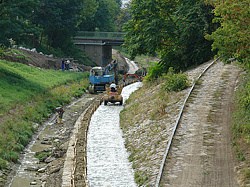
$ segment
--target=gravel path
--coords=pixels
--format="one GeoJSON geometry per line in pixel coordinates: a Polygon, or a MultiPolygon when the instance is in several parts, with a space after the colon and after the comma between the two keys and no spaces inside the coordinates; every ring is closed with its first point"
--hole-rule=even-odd
{"type": "MultiPolygon", "coordinates": [[[[232,95],[239,72],[238,68],[232,65],[225,65],[221,62],[216,62],[205,74],[202,78],[200,85],[196,86],[184,110],[184,114],[179,125],[180,126],[169,155],[167,159],[167,163],[161,183],[162,186],[233,186],[236,184],[233,176],[235,176],[232,149],[230,146],[229,134],[230,116],[232,104],[232,95]]],[[[130,159],[133,163],[133,167],[137,175],[138,184],[145,186],[155,186],[164,155],[167,148],[168,142],[181,109],[186,98],[191,88],[186,89],[180,92],[168,94],[160,89],[163,83],[161,82],[141,89],[132,96],[132,102],[127,104],[121,116],[122,121],[121,126],[127,147],[130,153],[130,159]]],[[[200,74],[211,62],[211,61],[186,72],[192,84],[200,74]]]]}
{"type": "Polygon", "coordinates": [[[161,184],[163,186],[183,186],[187,187],[202,186],[237,186],[234,170],[235,165],[232,148],[230,145],[230,132],[229,134],[232,103],[232,95],[239,72],[233,65],[225,65],[221,62],[218,62],[208,70],[202,78],[202,82],[195,90],[188,103],[181,120],[167,160],[167,164],[165,166],[161,184]]]}

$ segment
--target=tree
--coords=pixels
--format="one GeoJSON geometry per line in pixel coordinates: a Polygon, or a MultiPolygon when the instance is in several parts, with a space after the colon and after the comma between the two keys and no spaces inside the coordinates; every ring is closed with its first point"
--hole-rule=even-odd
{"type": "Polygon", "coordinates": [[[250,18],[250,13],[249,0],[225,0],[223,1],[217,0],[212,1],[215,7],[214,12],[217,17],[213,21],[222,25],[216,31],[211,34],[206,35],[206,39],[213,40],[212,46],[213,50],[218,50],[218,55],[223,57],[224,60],[229,61],[233,60],[237,60],[243,64],[250,70],[249,60],[250,52],[250,43],[249,45],[250,37],[250,32],[249,28],[250,18]]]}
{"type": "Polygon", "coordinates": [[[14,40],[15,42],[20,43],[27,39],[27,34],[32,34],[38,31],[35,25],[31,24],[29,21],[30,15],[37,5],[38,1],[36,0],[21,0],[23,1],[15,0],[0,0],[0,45],[9,46],[10,44],[10,39],[14,40]]]}
{"type": "Polygon", "coordinates": [[[67,47],[67,44],[72,43],[71,39],[73,35],[77,33],[77,28],[78,20],[81,15],[82,11],[82,0],[49,0],[51,1],[44,0],[40,0],[40,3],[36,10],[32,15],[32,21],[38,25],[44,30],[43,35],[48,35],[48,46],[51,46],[55,48],[62,48],[67,47]]]}
{"type": "Polygon", "coordinates": [[[190,66],[199,64],[207,60],[213,56],[211,52],[211,42],[204,39],[205,33],[210,33],[214,26],[211,22],[213,16],[211,12],[213,6],[204,4],[202,1],[196,0],[190,1],[180,0],[133,0],[131,4],[131,12],[132,18],[125,27],[126,35],[125,45],[128,49],[133,59],[136,55],[145,54],[155,54],[156,52],[160,53],[162,59],[161,63],[163,71],[167,71],[171,67],[177,70],[180,69],[185,69],[190,66]]]}
{"type": "Polygon", "coordinates": [[[95,1],[97,2],[96,12],[92,12],[94,13],[90,15],[83,19],[80,24],[79,27],[81,30],[90,31],[97,31],[95,30],[102,31],[113,31],[115,30],[114,23],[119,14],[121,5],[121,0],[99,0],[95,1]]]}
{"type": "Polygon", "coordinates": [[[115,21],[115,25],[116,31],[120,32],[121,31],[122,31],[124,24],[128,22],[130,19],[131,21],[131,16],[129,11],[129,7],[130,5],[128,4],[124,4],[126,5],[122,8],[121,8],[120,12],[117,17],[115,21]]]}
{"type": "Polygon", "coordinates": [[[98,0],[87,0],[83,1],[83,6],[82,15],[78,23],[78,29],[84,31],[93,31],[95,30],[94,17],[96,12],[99,5],[97,1],[98,0]]]}

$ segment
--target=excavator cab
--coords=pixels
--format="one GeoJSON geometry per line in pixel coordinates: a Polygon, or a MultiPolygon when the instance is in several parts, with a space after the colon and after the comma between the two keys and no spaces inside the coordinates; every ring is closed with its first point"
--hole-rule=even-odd
{"type": "Polygon", "coordinates": [[[118,79],[118,68],[116,60],[113,60],[113,61],[104,68],[105,67],[93,67],[90,71],[89,82],[90,84],[89,89],[89,93],[91,93],[92,94],[97,92],[98,91],[105,91],[106,89],[105,90],[106,85],[111,84],[111,82],[115,81],[117,85],[118,79]]]}
{"type": "Polygon", "coordinates": [[[91,77],[99,76],[103,76],[104,71],[102,67],[95,67],[91,69],[90,74],[91,77]]]}

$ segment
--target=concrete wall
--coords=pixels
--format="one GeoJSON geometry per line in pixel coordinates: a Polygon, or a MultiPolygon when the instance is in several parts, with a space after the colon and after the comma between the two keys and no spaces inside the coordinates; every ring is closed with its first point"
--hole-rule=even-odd
{"type": "Polygon", "coordinates": [[[104,45],[103,46],[104,42],[103,40],[93,39],[78,39],[73,41],[76,43],[83,43],[81,44],[77,44],[77,45],[89,58],[95,62],[100,66],[105,66],[112,61],[112,46],[110,45],[104,45]]]}
{"type": "Polygon", "coordinates": [[[102,54],[103,58],[103,65],[105,66],[111,62],[112,60],[112,46],[108,45],[104,45],[102,51],[103,49],[103,56],[102,54]]]}
{"type": "Polygon", "coordinates": [[[92,60],[98,64],[99,66],[103,66],[103,67],[110,63],[112,60],[112,45],[114,44],[105,44],[105,39],[91,39],[79,38],[75,38],[74,41],[77,46],[92,60]]]}

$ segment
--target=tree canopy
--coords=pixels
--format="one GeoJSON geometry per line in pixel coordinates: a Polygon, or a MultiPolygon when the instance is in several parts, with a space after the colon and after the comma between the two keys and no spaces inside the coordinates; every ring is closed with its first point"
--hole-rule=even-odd
{"type": "Polygon", "coordinates": [[[102,31],[114,31],[115,29],[115,25],[114,23],[120,13],[121,4],[121,0],[96,0],[95,12],[96,13],[87,15],[81,22],[79,26],[79,27],[81,30],[90,31],[97,31],[95,30],[102,31]]]}
{"type": "Polygon", "coordinates": [[[216,24],[212,24],[213,15],[211,12],[213,7],[198,0],[189,1],[181,0],[172,1],[166,0],[132,0],[131,7],[131,12],[132,18],[124,28],[127,33],[125,45],[128,49],[133,59],[137,55],[144,54],[148,54],[152,55],[156,53],[160,54],[162,59],[161,63],[163,71],[167,71],[170,67],[174,67],[174,69],[185,69],[193,65],[199,64],[209,59],[214,55],[211,51],[211,46],[212,42],[205,39],[204,37],[205,33],[210,33],[216,28],[216,24]]]}
{"type": "Polygon", "coordinates": [[[26,0],[22,1],[16,0],[0,0],[0,45],[4,45],[8,46],[10,43],[10,39],[17,41],[15,42],[20,42],[27,39],[27,34],[32,34],[37,32],[37,29],[35,25],[33,25],[28,21],[32,12],[38,5],[38,1],[36,0],[26,0]]]}
{"type": "Polygon", "coordinates": [[[36,24],[43,29],[43,34],[48,36],[48,44],[54,48],[63,47],[65,42],[67,44],[71,37],[76,33],[77,29],[76,25],[83,9],[82,0],[49,0],[51,1],[44,0],[40,0],[39,6],[37,6],[35,10],[32,14],[31,21],[36,24]]]}
{"type": "Polygon", "coordinates": [[[55,50],[59,48],[65,51],[72,47],[72,38],[78,30],[93,31],[97,30],[102,31],[114,31],[116,27],[114,23],[120,13],[121,4],[121,0],[24,0],[20,1],[16,0],[0,0],[0,45],[5,46],[9,46],[11,40],[18,44],[24,44],[31,43],[29,38],[32,38],[33,47],[42,43],[46,43],[49,50],[52,46],[55,50]]]}
{"type": "Polygon", "coordinates": [[[237,60],[250,69],[249,60],[249,11],[249,0],[226,0],[222,1],[218,0],[132,0],[130,4],[124,8],[121,7],[121,0],[24,0],[20,1],[16,0],[0,0],[0,46],[9,46],[11,41],[21,44],[30,42],[31,37],[34,47],[43,43],[47,43],[47,49],[53,48],[65,51],[72,47],[72,38],[78,30],[91,31],[121,31],[123,24],[125,24],[126,40],[124,45],[133,59],[137,55],[146,54],[153,55],[160,54],[161,59],[160,65],[162,72],[167,71],[171,67],[177,70],[182,69],[186,69],[191,66],[199,64],[210,59],[217,53],[226,60],[237,60]]]}
{"type": "Polygon", "coordinates": [[[218,0],[213,0],[212,2],[215,7],[214,12],[217,17],[213,21],[222,25],[214,32],[209,35],[206,35],[206,39],[213,40],[213,44],[212,46],[213,50],[218,50],[218,55],[223,57],[226,61],[237,60],[245,65],[250,70],[249,60],[250,52],[250,43],[249,45],[250,37],[250,31],[249,27],[250,21],[250,13],[249,0],[226,0],[222,1],[218,0]]]}

